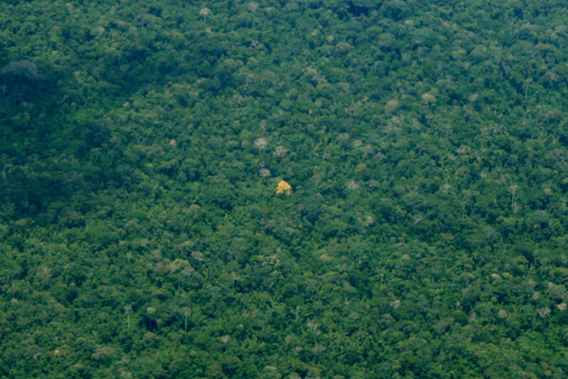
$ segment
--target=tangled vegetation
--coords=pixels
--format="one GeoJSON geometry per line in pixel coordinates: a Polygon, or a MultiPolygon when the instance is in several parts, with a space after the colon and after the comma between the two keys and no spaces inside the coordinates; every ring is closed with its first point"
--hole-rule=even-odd
{"type": "Polygon", "coordinates": [[[565,378],[568,372],[568,196],[568,75],[568,11],[562,1],[313,0],[271,1],[212,0],[206,4],[178,0],[4,1],[0,18],[0,378],[334,378],[565,378]]]}

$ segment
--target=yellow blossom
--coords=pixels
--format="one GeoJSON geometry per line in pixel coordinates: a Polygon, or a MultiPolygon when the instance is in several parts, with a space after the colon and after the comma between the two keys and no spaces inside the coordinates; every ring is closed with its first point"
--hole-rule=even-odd
{"type": "Polygon", "coordinates": [[[286,193],[286,195],[290,195],[291,193],[292,188],[287,182],[282,180],[283,181],[280,181],[277,187],[277,191],[276,192],[277,194],[281,194],[286,193]]]}

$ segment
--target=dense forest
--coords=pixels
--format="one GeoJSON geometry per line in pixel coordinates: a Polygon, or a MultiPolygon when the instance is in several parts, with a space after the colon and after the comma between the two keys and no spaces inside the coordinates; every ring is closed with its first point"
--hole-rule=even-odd
{"type": "Polygon", "coordinates": [[[566,378],[568,370],[568,7],[561,0],[255,0],[212,0],[204,3],[185,0],[2,0],[0,28],[0,378],[120,378],[124,379],[207,378],[339,379],[396,378],[566,378]]]}

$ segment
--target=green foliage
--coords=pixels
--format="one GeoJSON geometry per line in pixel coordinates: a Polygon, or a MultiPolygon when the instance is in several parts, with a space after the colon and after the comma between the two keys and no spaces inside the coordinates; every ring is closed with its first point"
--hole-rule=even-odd
{"type": "Polygon", "coordinates": [[[11,1],[5,1],[0,21],[0,374],[4,378],[379,378],[565,377],[568,348],[568,255],[567,167],[566,10],[561,2],[451,2],[383,0],[255,2],[216,1],[205,5],[176,1],[11,1]],[[275,195],[281,179],[292,185],[292,194],[275,195]]]}

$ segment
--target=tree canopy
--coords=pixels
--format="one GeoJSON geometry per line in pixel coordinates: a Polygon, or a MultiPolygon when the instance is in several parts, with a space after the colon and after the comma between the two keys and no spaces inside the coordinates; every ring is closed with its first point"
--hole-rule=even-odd
{"type": "Polygon", "coordinates": [[[0,378],[334,378],[564,378],[568,369],[568,226],[568,89],[568,11],[561,1],[310,0],[268,1],[215,0],[205,3],[165,0],[78,1],[4,0],[0,25],[0,378]]]}

